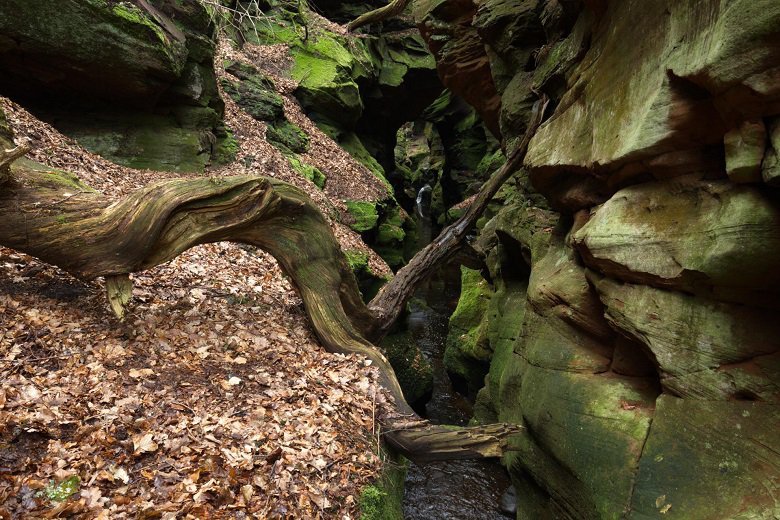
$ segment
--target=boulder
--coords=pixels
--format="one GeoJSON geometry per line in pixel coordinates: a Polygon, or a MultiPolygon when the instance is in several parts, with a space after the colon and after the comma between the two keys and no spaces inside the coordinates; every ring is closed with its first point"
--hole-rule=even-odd
{"type": "Polygon", "coordinates": [[[639,341],[659,369],[663,388],[674,395],[688,398],[714,400],[745,398],[780,401],[780,368],[776,362],[780,353],[780,323],[773,317],[777,312],[717,302],[674,291],[663,290],[641,285],[625,284],[606,278],[591,277],[606,309],[606,317],[616,330],[639,341]]]}
{"type": "Polygon", "coordinates": [[[678,180],[641,184],[621,190],[600,207],[595,208],[589,221],[574,234],[574,242],[586,265],[615,279],[662,288],[681,290],[713,299],[757,306],[778,306],[777,293],[780,288],[780,275],[774,262],[780,253],[780,208],[768,194],[755,188],[726,181],[705,181],[686,178],[678,180]]]}

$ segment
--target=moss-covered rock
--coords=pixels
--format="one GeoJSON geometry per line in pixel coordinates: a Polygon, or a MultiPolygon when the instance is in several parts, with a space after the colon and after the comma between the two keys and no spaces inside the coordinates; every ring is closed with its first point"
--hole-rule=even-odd
{"type": "Polygon", "coordinates": [[[285,119],[281,119],[269,123],[266,130],[266,138],[268,141],[284,151],[288,150],[291,152],[301,154],[307,152],[309,147],[309,138],[307,134],[296,125],[285,119]]]}
{"type": "Polygon", "coordinates": [[[217,142],[227,137],[221,121],[224,106],[218,94],[214,69],[215,29],[202,3],[156,0],[150,4],[124,1],[86,0],[82,2],[10,2],[0,12],[0,43],[0,63],[7,72],[0,79],[0,89],[69,136],[75,138],[89,150],[117,163],[133,167],[185,172],[200,172],[221,153],[217,142]]]}
{"type": "Polygon", "coordinates": [[[255,119],[262,121],[272,121],[283,119],[284,115],[283,102],[281,96],[274,90],[273,86],[267,86],[262,81],[253,79],[246,79],[239,81],[232,81],[228,79],[222,79],[221,83],[224,91],[246,112],[255,119]]]}
{"type": "Polygon", "coordinates": [[[212,133],[206,130],[182,128],[174,117],[154,114],[103,111],[68,115],[59,125],[61,131],[74,139],[83,147],[108,159],[113,162],[133,168],[183,172],[200,172],[211,162],[213,149],[216,139],[212,133]]]}
{"type": "Polygon", "coordinates": [[[296,155],[289,155],[288,159],[293,169],[301,175],[314,183],[319,189],[324,189],[327,179],[324,173],[316,167],[302,161],[300,157],[296,155]]]}
{"type": "Polygon", "coordinates": [[[380,346],[393,367],[406,399],[410,403],[423,403],[430,398],[433,387],[433,370],[430,362],[424,355],[412,335],[408,331],[389,335],[383,339],[380,346]]]}
{"type": "Polygon", "coordinates": [[[27,88],[46,87],[51,94],[64,91],[94,94],[105,99],[133,103],[146,107],[153,106],[163,91],[179,78],[187,61],[186,35],[166,16],[128,2],[109,2],[102,0],[71,1],[58,3],[8,0],[0,13],[0,33],[8,43],[0,47],[0,62],[6,72],[2,82],[7,83],[23,78],[27,88]],[[35,78],[48,78],[39,83],[35,78]]]}
{"type": "Polygon", "coordinates": [[[472,389],[481,387],[492,353],[488,336],[486,314],[490,300],[494,293],[493,289],[478,271],[461,266],[461,292],[457,306],[450,318],[445,350],[444,361],[447,370],[466,381],[472,389]]]}
{"type": "Polygon", "coordinates": [[[686,181],[648,183],[621,190],[595,212],[593,216],[574,236],[575,243],[588,266],[621,280],[663,288],[672,288],[719,300],[755,305],[776,306],[780,279],[774,260],[780,252],[780,236],[777,231],[780,220],[780,211],[771,196],[755,188],[726,181],[686,181]]]}
{"type": "Polygon", "coordinates": [[[214,163],[218,165],[225,165],[230,163],[235,160],[239,149],[239,145],[231,130],[226,130],[226,136],[218,140],[213,155],[214,163]]]}
{"type": "Polygon", "coordinates": [[[780,510],[780,503],[771,486],[777,476],[778,456],[773,448],[777,442],[777,432],[780,427],[780,407],[769,403],[678,399],[670,395],[663,395],[658,399],[656,412],[639,467],[634,494],[630,506],[631,518],[663,517],[673,519],[753,519],[770,518],[780,510]]]}
{"type": "Polygon", "coordinates": [[[361,232],[367,231],[373,229],[376,225],[379,218],[376,203],[361,201],[346,201],[347,210],[354,220],[349,226],[356,231],[361,232]]]}
{"type": "Polygon", "coordinates": [[[382,285],[387,282],[386,276],[380,276],[374,273],[370,267],[368,254],[362,251],[354,250],[348,250],[344,252],[350,267],[357,280],[362,296],[365,301],[370,301],[378,292],[382,285]]]}
{"type": "Polygon", "coordinates": [[[375,483],[362,489],[359,499],[360,520],[403,520],[403,508],[404,482],[406,474],[407,461],[400,456],[395,455],[386,452],[382,473],[375,483]]]}

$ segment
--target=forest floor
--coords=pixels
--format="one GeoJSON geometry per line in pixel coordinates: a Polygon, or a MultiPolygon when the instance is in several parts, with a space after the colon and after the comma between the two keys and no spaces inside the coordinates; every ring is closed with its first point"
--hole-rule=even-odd
{"type": "MultiPolygon", "coordinates": [[[[118,322],[107,306],[102,280],[81,281],[25,255],[0,247],[0,518],[274,518],[355,518],[360,489],[375,479],[382,467],[373,425],[377,396],[376,373],[363,359],[324,352],[310,328],[299,297],[272,257],[254,248],[226,242],[195,247],[167,264],[133,276],[134,296],[127,320],[118,322]]],[[[259,174],[281,179],[304,189],[323,210],[343,248],[365,250],[375,273],[390,273],[387,267],[341,219],[345,218],[343,199],[378,200],[386,196],[383,184],[314,126],[291,95],[294,84],[283,78],[285,48],[248,46],[244,53],[221,47],[221,57],[250,61],[274,77],[284,95],[286,115],[310,135],[312,147],[305,159],[328,175],[324,192],[294,171],[283,156],[264,139],[265,127],[244,113],[226,95],[226,122],[240,142],[239,161],[207,175],[259,174]],[[248,169],[240,158],[251,154],[256,159],[248,169]]],[[[86,151],[9,100],[0,100],[18,140],[29,139],[35,149],[29,157],[52,167],[70,170],[107,197],[117,198],[156,180],[183,176],[167,172],[141,171],[118,166],[86,151]]]]}

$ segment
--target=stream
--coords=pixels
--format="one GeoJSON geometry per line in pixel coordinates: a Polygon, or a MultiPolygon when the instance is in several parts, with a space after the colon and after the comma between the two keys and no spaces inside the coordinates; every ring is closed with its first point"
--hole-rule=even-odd
{"type": "MultiPolygon", "coordinates": [[[[408,520],[506,520],[500,509],[501,498],[511,484],[504,468],[496,461],[472,461],[468,460],[418,464],[410,463],[406,479],[403,505],[404,517],[408,520]]],[[[433,394],[425,407],[425,415],[432,423],[459,425],[466,425],[472,414],[472,405],[465,397],[454,391],[443,361],[449,318],[456,306],[460,291],[460,272],[457,265],[444,269],[419,289],[410,305],[411,312],[407,319],[409,340],[416,342],[433,366],[433,394]]],[[[417,218],[422,246],[431,240],[433,231],[430,221],[424,218],[417,218]]]]}

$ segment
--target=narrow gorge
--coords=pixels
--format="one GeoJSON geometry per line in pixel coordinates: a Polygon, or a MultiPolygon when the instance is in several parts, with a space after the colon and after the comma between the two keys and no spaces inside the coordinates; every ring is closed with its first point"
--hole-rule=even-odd
{"type": "Polygon", "coordinates": [[[3,0],[0,12],[0,518],[104,518],[573,519],[772,519],[780,517],[780,327],[775,322],[780,292],[780,194],[780,2],[774,0],[146,0],[3,0]]]}

